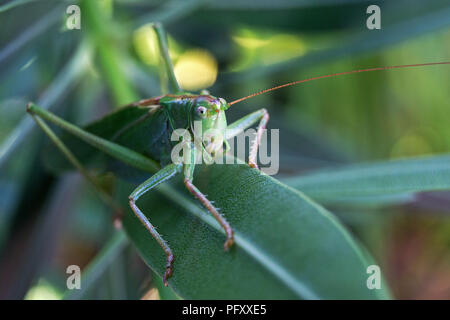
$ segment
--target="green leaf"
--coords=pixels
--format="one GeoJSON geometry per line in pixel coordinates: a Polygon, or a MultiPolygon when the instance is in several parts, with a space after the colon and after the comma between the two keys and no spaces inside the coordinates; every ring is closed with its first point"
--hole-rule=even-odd
{"type": "Polygon", "coordinates": [[[406,202],[413,199],[413,194],[419,192],[446,190],[450,190],[450,155],[414,158],[366,164],[351,165],[340,168],[327,169],[300,176],[284,179],[283,182],[303,192],[320,203],[335,204],[389,204],[406,202]]]}
{"type": "MultiPolygon", "coordinates": [[[[390,297],[387,290],[368,290],[366,284],[367,279],[366,268],[372,264],[350,235],[334,216],[299,192],[282,184],[276,180],[244,165],[213,165],[199,168],[194,182],[222,212],[234,228],[236,244],[229,253],[223,250],[224,235],[221,228],[207,211],[183,188],[180,177],[177,185],[162,184],[158,189],[143,196],[137,203],[173,249],[175,257],[174,274],[168,285],[183,299],[330,299],[334,298],[381,299],[390,297]]],[[[130,210],[124,220],[125,230],[147,264],[160,276],[164,272],[165,254],[130,210]]],[[[121,182],[118,189],[120,199],[127,203],[128,195],[135,186],[121,182]]]]}

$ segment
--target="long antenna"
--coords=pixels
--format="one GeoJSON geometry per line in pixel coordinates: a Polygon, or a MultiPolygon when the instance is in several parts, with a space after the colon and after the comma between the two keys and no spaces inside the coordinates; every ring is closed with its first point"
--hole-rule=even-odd
{"type": "Polygon", "coordinates": [[[357,73],[376,71],[401,68],[418,67],[424,66],[439,65],[450,64],[450,62],[434,62],[432,63],[415,64],[405,65],[390,66],[384,67],[380,67],[365,69],[356,70],[326,75],[300,80],[292,82],[277,86],[257,92],[242,98],[233,101],[227,104],[231,105],[230,106],[237,103],[254,97],[263,94],[283,88],[315,80],[332,77],[357,73]]]}

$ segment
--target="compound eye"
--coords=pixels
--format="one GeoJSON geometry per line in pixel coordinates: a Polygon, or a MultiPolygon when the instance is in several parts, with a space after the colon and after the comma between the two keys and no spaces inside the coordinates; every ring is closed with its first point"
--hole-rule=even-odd
{"type": "Polygon", "coordinates": [[[197,108],[197,112],[201,117],[205,117],[206,115],[207,109],[205,107],[201,106],[197,108]]]}

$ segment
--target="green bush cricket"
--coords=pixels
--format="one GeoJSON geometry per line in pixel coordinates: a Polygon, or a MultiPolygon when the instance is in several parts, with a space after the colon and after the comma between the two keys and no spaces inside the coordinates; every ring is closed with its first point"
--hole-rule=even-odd
{"type": "Polygon", "coordinates": [[[174,255],[169,246],[141,211],[136,203],[140,197],[160,184],[169,180],[179,173],[183,174],[185,186],[215,218],[225,231],[226,237],[224,247],[226,251],[234,244],[233,229],[213,204],[193,183],[195,161],[174,164],[171,160],[171,154],[174,144],[170,139],[171,133],[177,129],[187,129],[194,136],[194,141],[188,143],[188,158],[195,159],[199,152],[213,159],[229,149],[226,140],[234,137],[248,128],[257,125],[256,136],[251,145],[249,156],[249,165],[254,168],[258,168],[257,163],[258,148],[263,133],[269,119],[269,114],[265,109],[261,109],[246,116],[229,125],[227,124],[225,112],[232,105],[255,96],[308,81],[348,74],[390,69],[442,64],[450,64],[450,62],[442,62],[363,69],[316,77],[289,83],[261,91],[229,103],[208,93],[197,94],[182,92],[177,82],[168,52],[166,35],[161,25],[154,23],[154,27],[167,74],[174,93],[138,101],[122,108],[106,116],[100,120],[82,129],[31,103],[26,108],[38,125],[49,137],[70,163],[78,169],[94,186],[103,200],[113,207],[118,212],[122,211],[112,198],[97,183],[66,145],[47,125],[43,120],[48,121],[60,127],[65,131],[110,156],[128,165],[150,173],[158,171],[135,189],[129,196],[129,205],[136,216],[159,244],[167,256],[166,268],[163,279],[166,286],[173,272],[174,255]],[[225,143],[204,145],[202,138],[193,126],[193,121],[200,121],[202,132],[214,129],[221,133],[225,143]],[[136,136],[148,136],[149,143],[144,146],[135,146],[133,143],[136,136]]]}

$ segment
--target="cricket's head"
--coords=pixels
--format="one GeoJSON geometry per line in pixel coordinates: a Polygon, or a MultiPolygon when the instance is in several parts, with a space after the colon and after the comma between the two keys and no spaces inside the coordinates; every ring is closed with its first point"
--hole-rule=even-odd
{"type": "Polygon", "coordinates": [[[191,113],[191,126],[194,137],[202,139],[205,148],[209,154],[213,156],[217,153],[222,150],[225,137],[225,132],[227,125],[225,111],[229,108],[229,104],[222,98],[217,98],[210,95],[202,95],[195,99],[191,113]]]}

